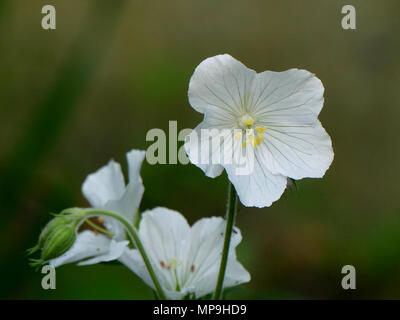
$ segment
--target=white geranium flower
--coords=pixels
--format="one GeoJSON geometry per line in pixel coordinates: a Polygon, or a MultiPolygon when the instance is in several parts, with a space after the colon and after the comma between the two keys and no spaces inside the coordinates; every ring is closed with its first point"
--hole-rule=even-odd
{"type": "MultiPolygon", "coordinates": [[[[180,299],[189,294],[193,294],[197,299],[214,291],[218,275],[224,238],[225,220],[217,217],[205,218],[198,221],[191,227],[183,216],[178,212],[164,208],[157,208],[143,213],[139,229],[140,237],[153,266],[164,292],[169,299],[180,299]]],[[[250,281],[250,275],[236,259],[235,249],[242,239],[239,229],[235,228],[232,237],[224,283],[224,287],[229,287],[250,281]]],[[[154,287],[140,254],[136,249],[131,249],[120,260],[154,289],[154,287]]]]}
{"type": "Polygon", "coordinates": [[[186,139],[185,145],[190,161],[198,166],[210,177],[219,176],[225,169],[238,194],[241,201],[245,206],[264,207],[279,199],[285,189],[288,177],[295,179],[301,179],[306,177],[319,178],[323,176],[333,160],[333,153],[331,140],[319,121],[318,116],[322,108],[324,87],[317,77],[306,70],[292,69],[282,72],[266,71],[258,74],[229,55],[225,54],[206,59],[197,67],[190,81],[188,94],[190,103],[193,108],[204,115],[204,119],[186,139]],[[229,150],[235,158],[238,152],[253,156],[244,158],[246,166],[252,169],[246,174],[238,174],[238,164],[234,161],[228,162],[213,156],[220,154],[226,154],[229,150]],[[212,137],[224,138],[223,143],[219,142],[211,148],[198,142],[197,137],[205,139],[201,132],[208,131],[212,137]],[[202,159],[208,159],[205,163],[198,158],[200,154],[202,159]],[[225,150],[226,144],[232,145],[225,150]],[[210,129],[219,129],[220,133],[210,129]]]}
{"type": "MultiPolygon", "coordinates": [[[[127,158],[129,175],[129,183],[125,186],[124,177],[119,164],[112,160],[108,164],[86,178],[82,186],[82,192],[94,209],[100,209],[109,210],[120,214],[133,224],[136,217],[137,211],[144,191],[144,187],[140,175],[140,169],[145,156],[145,151],[133,150],[126,154],[127,158]]],[[[50,264],[56,267],[63,264],[81,261],[78,265],[85,265],[118,259],[123,253],[129,242],[126,237],[124,227],[114,219],[107,217],[102,217],[106,229],[114,235],[112,238],[100,233],[97,234],[88,230],[79,233],[73,246],[65,253],[59,257],[50,261],[50,264]]]]}

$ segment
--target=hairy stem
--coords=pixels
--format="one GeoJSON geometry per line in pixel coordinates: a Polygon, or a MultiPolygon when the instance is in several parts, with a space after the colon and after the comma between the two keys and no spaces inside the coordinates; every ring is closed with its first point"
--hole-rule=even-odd
{"type": "Polygon", "coordinates": [[[227,263],[229,254],[230,244],[233,227],[234,226],[237,207],[237,194],[235,189],[233,185],[229,182],[228,200],[227,205],[226,218],[225,216],[226,222],[226,226],[225,235],[222,254],[219,272],[215,291],[213,297],[214,300],[218,300],[222,298],[223,289],[223,285],[227,263]]]}

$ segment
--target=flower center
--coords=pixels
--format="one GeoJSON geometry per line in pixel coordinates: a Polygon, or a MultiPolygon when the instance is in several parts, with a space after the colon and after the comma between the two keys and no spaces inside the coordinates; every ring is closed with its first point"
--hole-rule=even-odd
{"type": "Polygon", "coordinates": [[[254,123],[254,120],[249,114],[245,114],[239,118],[239,126],[244,129],[248,128],[249,130],[251,127],[254,123]]]}
{"type": "MultiPolygon", "coordinates": [[[[173,286],[174,290],[178,292],[181,291],[182,287],[184,287],[186,282],[188,281],[188,275],[187,275],[179,281],[177,268],[183,263],[181,261],[175,258],[171,258],[165,262],[161,260],[162,261],[159,261],[161,268],[167,272],[169,274],[173,273],[172,274],[173,278],[173,286]]],[[[193,263],[190,267],[189,272],[191,274],[195,274],[193,273],[196,271],[196,267],[193,263]]]]}
{"type": "MultiPolygon", "coordinates": [[[[181,289],[181,287],[179,283],[177,272],[177,268],[181,263],[180,261],[174,258],[172,258],[168,260],[167,266],[167,270],[172,270],[175,282],[175,289],[176,291],[180,291],[181,289]]],[[[165,267],[165,263],[164,266],[162,265],[163,269],[165,267]]]]}
{"type": "Polygon", "coordinates": [[[259,126],[255,125],[255,121],[249,114],[245,114],[239,118],[238,121],[239,127],[243,130],[235,134],[235,139],[239,140],[240,138],[242,141],[242,145],[244,148],[247,144],[251,144],[254,148],[261,144],[262,141],[264,141],[264,132],[268,129],[264,126],[259,126]]]}
{"type": "Polygon", "coordinates": [[[178,265],[182,264],[181,263],[180,261],[174,258],[170,258],[172,259],[169,259],[167,266],[167,269],[176,269],[178,265]]]}

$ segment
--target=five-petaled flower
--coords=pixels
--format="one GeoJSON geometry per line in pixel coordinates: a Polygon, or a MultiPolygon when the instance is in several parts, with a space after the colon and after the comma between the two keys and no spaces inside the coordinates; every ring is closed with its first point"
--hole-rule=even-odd
{"type": "MultiPolygon", "coordinates": [[[[143,213],[139,228],[139,234],[165,293],[168,299],[180,299],[188,295],[194,298],[199,298],[214,291],[218,275],[224,238],[225,220],[219,217],[205,218],[198,221],[191,227],[183,216],[179,212],[159,207],[143,213]]],[[[237,227],[232,235],[230,251],[224,283],[224,287],[230,287],[250,281],[250,275],[236,259],[235,249],[241,240],[240,230],[237,227]]],[[[146,282],[149,286],[154,287],[141,256],[136,249],[133,249],[120,258],[122,262],[146,282]]]]}
{"type": "Polygon", "coordinates": [[[279,199],[286,188],[288,177],[296,180],[307,177],[318,178],[323,176],[333,160],[332,141],[317,118],[323,106],[324,87],[317,77],[306,70],[292,69],[282,72],[266,71],[258,74],[229,55],[225,54],[209,58],[200,63],[190,80],[188,94],[190,103],[193,108],[204,115],[204,119],[186,139],[185,145],[190,161],[202,169],[206,175],[213,178],[220,175],[224,168],[235,188],[242,203],[246,206],[264,207],[279,199]],[[231,159],[242,153],[246,155],[244,159],[245,166],[252,169],[244,174],[238,174],[239,162],[231,159]],[[210,146],[202,142],[211,138],[218,141],[210,146]]]}

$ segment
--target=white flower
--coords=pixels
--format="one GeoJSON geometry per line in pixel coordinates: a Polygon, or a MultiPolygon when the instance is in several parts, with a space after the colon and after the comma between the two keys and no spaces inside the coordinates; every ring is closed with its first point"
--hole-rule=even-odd
{"type": "Polygon", "coordinates": [[[185,145],[190,161],[198,166],[210,177],[217,177],[225,169],[238,194],[241,201],[245,206],[264,207],[279,199],[285,189],[288,177],[295,179],[301,179],[306,177],[321,178],[333,160],[333,153],[331,140],[319,121],[318,116],[322,108],[324,88],[320,80],[308,71],[296,69],[279,72],[266,71],[261,73],[256,73],[229,55],[225,54],[206,59],[197,67],[190,81],[188,94],[190,103],[193,108],[204,115],[204,119],[186,139],[185,145]],[[246,174],[238,174],[238,163],[234,161],[229,162],[213,157],[217,154],[225,154],[230,150],[234,157],[243,152],[248,156],[244,158],[246,166],[252,169],[246,174]],[[203,129],[223,129],[222,134],[212,133],[211,136],[223,137],[224,141],[211,148],[198,143],[197,138],[205,139],[201,133],[203,129]],[[198,155],[209,160],[205,162],[199,160],[198,155]],[[232,146],[225,151],[226,144],[232,146]]]}
{"type": "MultiPolygon", "coordinates": [[[[139,229],[140,237],[153,266],[164,292],[169,299],[180,299],[189,294],[193,294],[197,298],[201,297],[214,291],[216,285],[219,269],[224,238],[225,220],[217,217],[205,218],[197,221],[191,228],[186,220],[180,213],[164,208],[156,208],[143,214],[139,229]]],[[[235,228],[231,240],[231,244],[224,283],[224,287],[229,287],[250,281],[250,275],[236,259],[235,249],[242,239],[239,229],[235,228]]],[[[123,263],[140,277],[150,286],[154,289],[153,284],[140,254],[136,249],[132,249],[120,259],[123,263]]]]}
{"type": "MultiPolygon", "coordinates": [[[[93,208],[109,210],[120,214],[133,224],[144,190],[143,184],[140,175],[140,169],[145,155],[145,151],[133,150],[127,154],[129,177],[129,182],[125,187],[124,177],[119,164],[112,160],[108,164],[86,178],[82,186],[82,192],[93,208]]],[[[63,264],[81,261],[78,265],[85,265],[118,259],[123,253],[129,242],[126,237],[124,227],[120,223],[113,219],[108,217],[102,217],[105,226],[107,230],[114,234],[113,238],[87,230],[79,233],[73,246],[65,253],[61,256],[50,261],[50,264],[56,267],[63,264]]]]}

